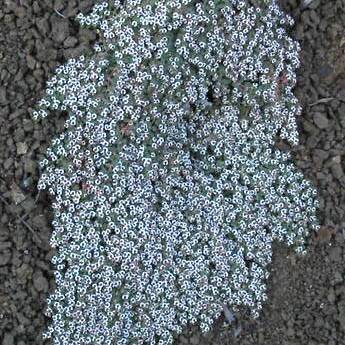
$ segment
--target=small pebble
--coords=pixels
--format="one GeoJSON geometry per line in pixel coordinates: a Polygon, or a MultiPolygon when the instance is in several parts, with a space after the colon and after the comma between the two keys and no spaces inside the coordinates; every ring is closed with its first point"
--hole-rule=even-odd
{"type": "Polygon", "coordinates": [[[32,278],[33,279],[33,283],[35,288],[38,292],[47,292],[49,288],[49,284],[47,279],[44,277],[40,271],[35,271],[32,278]]]}
{"type": "Polygon", "coordinates": [[[329,125],[329,121],[326,115],[327,114],[317,112],[317,113],[314,114],[313,119],[316,126],[320,129],[326,129],[329,125]]]}

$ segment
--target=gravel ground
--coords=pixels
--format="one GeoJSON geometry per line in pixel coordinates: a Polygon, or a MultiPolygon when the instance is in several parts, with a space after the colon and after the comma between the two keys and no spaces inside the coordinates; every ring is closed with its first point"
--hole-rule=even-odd
{"type": "MultiPolygon", "coordinates": [[[[301,137],[300,145],[293,149],[296,165],[318,186],[320,205],[319,216],[322,228],[319,234],[310,238],[308,255],[301,260],[285,247],[276,246],[269,283],[269,299],[259,319],[254,321],[249,319],[245,310],[228,327],[221,318],[216,324],[214,331],[203,337],[193,328],[177,339],[176,344],[293,345],[345,345],[345,174],[345,0],[313,0],[306,9],[296,0],[281,0],[283,8],[295,18],[296,25],[291,33],[301,44],[301,64],[296,92],[304,109],[299,121],[301,137]]],[[[47,195],[36,191],[38,175],[37,163],[52,137],[63,130],[64,113],[57,113],[42,124],[33,123],[30,117],[30,109],[43,91],[45,82],[52,74],[53,68],[68,58],[85,52],[97,37],[92,31],[78,28],[72,17],[80,11],[87,12],[92,6],[92,0],[0,0],[0,343],[4,345],[49,344],[40,337],[49,320],[43,314],[46,299],[55,286],[50,259],[54,253],[49,246],[52,215],[47,195]]],[[[283,149],[291,149],[282,141],[276,145],[283,149]]]]}

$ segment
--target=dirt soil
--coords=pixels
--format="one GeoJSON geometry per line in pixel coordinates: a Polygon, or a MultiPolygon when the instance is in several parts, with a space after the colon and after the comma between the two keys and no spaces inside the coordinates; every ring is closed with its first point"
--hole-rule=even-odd
{"type": "MultiPolygon", "coordinates": [[[[296,24],[290,34],[301,44],[301,66],[298,73],[298,84],[295,91],[303,107],[303,112],[299,120],[300,132],[300,146],[293,148],[295,162],[305,175],[318,186],[320,206],[319,217],[323,229],[310,237],[309,252],[305,258],[296,257],[289,249],[276,245],[268,284],[269,298],[258,320],[250,320],[245,310],[229,325],[222,319],[217,322],[213,331],[204,337],[193,328],[177,338],[176,344],[249,345],[345,345],[345,111],[345,0],[314,0],[306,7],[298,0],[281,0],[282,7],[295,18],[296,24]]],[[[43,314],[48,296],[55,288],[53,266],[49,262],[54,252],[49,246],[52,214],[47,194],[37,192],[38,169],[37,164],[53,136],[63,130],[64,117],[58,113],[39,125],[30,119],[30,110],[44,89],[45,82],[53,73],[53,68],[67,59],[85,52],[96,38],[95,33],[78,27],[72,18],[80,11],[86,12],[92,7],[93,0],[0,0],[0,345],[32,345],[51,344],[49,340],[43,341],[40,335],[50,320],[43,314]]],[[[292,149],[282,142],[277,144],[282,149],[292,149]]]]}

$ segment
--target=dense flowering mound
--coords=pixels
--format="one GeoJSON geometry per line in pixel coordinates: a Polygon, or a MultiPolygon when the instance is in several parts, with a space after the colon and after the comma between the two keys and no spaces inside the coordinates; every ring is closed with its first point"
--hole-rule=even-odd
{"type": "Polygon", "coordinates": [[[100,35],[91,55],[69,60],[56,70],[56,75],[48,81],[46,94],[33,114],[35,118],[44,118],[52,108],[68,112],[65,132],[53,140],[41,165],[42,171],[38,189],[48,189],[53,198],[54,218],[51,245],[59,249],[53,259],[57,288],[48,300],[47,313],[53,320],[45,336],[54,338],[54,344],[168,344],[189,324],[197,324],[207,332],[226,304],[235,311],[238,306],[248,306],[255,318],[266,298],[267,266],[271,260],[273,240],[278,240],[294,247],[297,252],[305,252],[304,243],[309,230],[317,230],[315,189],[292,164],[290,156],[273,147],[277,136],[297,145],[298,136],[295,118],[301,111],[292,91],[296,81],[295,71],[298,66],[298,45],[288,37],[284,26],[292,24],[292,19],[281,12],[274,1],[266,0],[161,0],[109,0],[95,5],[91,14],[77,16],[81,24],[94,27],[100,35]]]}

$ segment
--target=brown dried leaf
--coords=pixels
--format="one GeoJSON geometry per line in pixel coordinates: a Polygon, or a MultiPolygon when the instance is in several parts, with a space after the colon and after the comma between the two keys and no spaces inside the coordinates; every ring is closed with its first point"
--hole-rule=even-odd
{"type": "Polygon", "coordinates": [[[324,243],[328,243],[331,239],[333,237],[331,236],[336,234],[336,230],[333,227],[329,226],[321,226],[319,230],[316,235],[315,239],[317,242],[324,243]]]}

